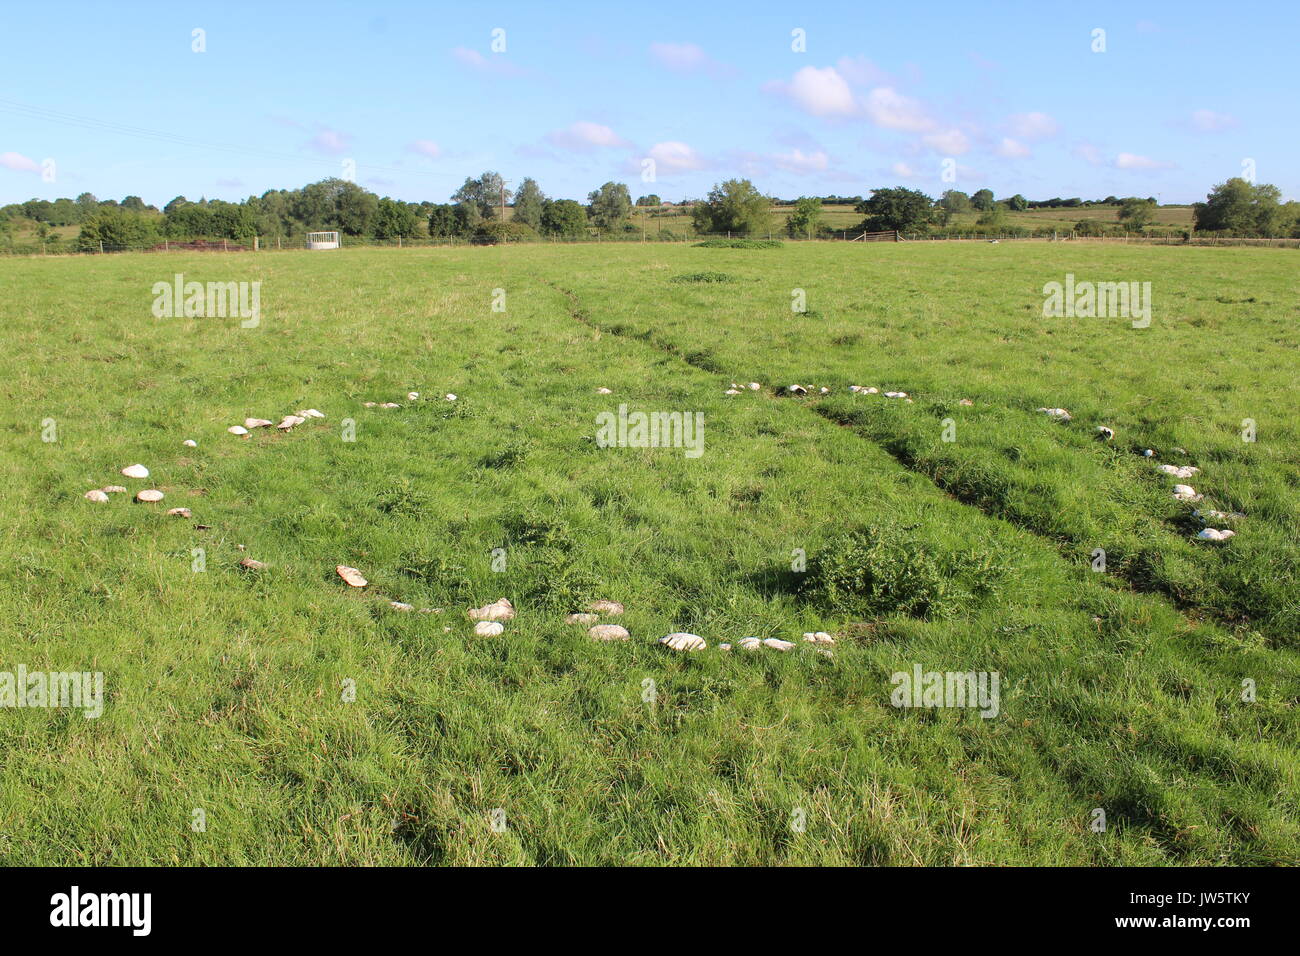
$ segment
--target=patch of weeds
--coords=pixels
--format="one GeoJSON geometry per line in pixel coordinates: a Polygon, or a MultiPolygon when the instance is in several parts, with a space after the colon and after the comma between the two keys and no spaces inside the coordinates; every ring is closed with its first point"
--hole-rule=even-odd
{"type": "Polygon", "coordinates": [[[859,344],[862,339],[861,334],[855,333],[851,333],[833,337],[830,344],[837,346],[851,346],[859,344]]]}
{"type": "Polygon", "coordinates": [[[938,552],[903,528],[873,526],[836,536],[809,561],[808,572],[798,588],[801,596],[840,614],[868,617],[899,614],[928,619],[945,618],[968,608],[972,601],[983,601],[997,593],[1007,570],[993,555],[977,548],[954,552],[938,552]]]}
{"type": "Polygon", "coordinates": [[[480,463],[482,467],[496,469],[506,469],[515,467],[520,464],[526,459],[531,447],[530,443],[525,439],[516,439],[494,454],[486,456],[480,463]]]}
{"type": "Polygon", "coordinates": [[[715,271],[705,271],[674,276],[670,281],[681,283],[725,283],[735,281],[734,277],[729,274],[715,271]]]}
{"type": "Polygon", "coordinates": [[[396,486],[378,493],[375,499],[374,506],[379,512],[396,516],[420,516],[430,501],[428,494],[412,487],[408,479],[400,479],[396,486]]]}
{"type": "Polygon", "coordinates": [[[414,578],[448,593],[452,597],[470,593],[472,583],[468,574],[463,566],[448,559],[444,553],[420,550],[408,552],[400,559],[397,570],[401,574],[414,578]]]}
{"type": "Polygon", "coordinates": [[[563,552],[571,551],[576,544],[572,531],[566,522],[558,518],[544,515],[532,508],[505,517],[503,524],[509,544],[517,546],[537,546],[556,549],[563,552]]]}
{"type": "Polygon", "coordinates": [[[759,249],[780,248],[783,244],[780,240],[735,238],[736,239],[719,239],[706,240],[696,243],[694,247],[701,248],[759,249]]]}

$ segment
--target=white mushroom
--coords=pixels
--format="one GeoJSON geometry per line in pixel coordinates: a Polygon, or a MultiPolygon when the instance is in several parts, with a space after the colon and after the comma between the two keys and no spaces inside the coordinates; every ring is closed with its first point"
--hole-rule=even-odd
{"type": "Polygon", "coordinates": [[[164,499],[164,493],[155,489],[148,489],[137,492],[136,500],[141,502],[152,503],[160,501],[164,499]]]}
{"type": "Polygon", "coordinates": [[[411,391],[406,394],[409,401],[415,401],[419,399],[419,393],[415,391],[411,391]]]}
{"type": "Polygon", "coordinates": [[[591,613],[571,613],[565,618],[567,624],[591,625],[599,621],[599,615],[591,613]]]}
{"type": "Polygon", "coordinates": [[[1176,500],[1192,502],[1201,500],[1203,496],[1196,493],[1191,486],[1183,484],[1177,484],[1173,486],[1172,495],[1176,500]]]}
{"type": "Polygon", "coordinates": [[[959,399],[959,405],[969,407],[974,405],[974,401],[967,398],[959,399]]]}
{"type": "Polygon", "coordinates": [[[782,652],[787,652],[797,646],[792,642],[786,641],[775,638],[767,638],[762,641],[763,645],[772,649],[782,652]]]}
{"type": "Polygon", "coordinates": [[[326,417],[318,409],[311,409],[297,410],[294,414],[305,419],[322,419],[326,417]]]}
{"type": "Polygon", "coordinates": [[[274,424],[272,421],[264,419],[251,417],[244,420],[244,427],[250,430],[261,427],[268,427],[274,424]]]}
{"type": "Polygon", "coordinates": [[[1179,478],[1189,478],[1199,473],[1200,469],[1193,466],[1178,466],[1166,464],[1161,464],[1156,466],[1158,471],[1179,478]]]}
{"type": "Polygon", "coordinates": [[[106,486],[102,489],[105,493],[113,494],[111,493],[124,493],[128,491],[124,486],[116,485],[112,485],[106,486]]]}
{"type": "Polygon", "coordinates": [[[608,624],[599,624],[589,628],[588,633],[591,638],[598,641],[606,641],[627,640],[630,636],[628,630],[620,625],[608,624]]]}
{"type": "Polygon", "coordinates": [[[761,384],[756,382],[750,382],[747,387],[752,391],[757,391],[761,389],[761,384]]]}
{"type": "Polygon", "coordinates": [[[197,447],[197,442],[191,439],[186,439],[182,444],[186,447],[190,447],[192,448],[197,447]]]}
{"type": "Polygon", "coordinates": [[[474,630],[475,634],[479,636],[498,636],[504,632],[504,625],[494,621],[481,621],[475,625],[474,630]]]}
{"type": "Polygon", "coordinates": [[[806,395],[807,391],[803,386],[796,384],[788,385],[786,390],[791,394],[798,395],[806,395]]]}
{"type": "Polygon", "coordinates": [[[612,394],[612,390],[606,387],[600,387],[595,390],[597,394],[605,395],[612,394]]]}
{"type": "Polygon", "coordinates": [[[248,570],[252,570],[256,571],[263,570],[267,567],[266,563],[247,557],[240,560],[239,565],[248,570]]]}
{"type": "Polygon", "coordinates": [[[762,642],[760,638],[752,636],[741,637],[736,643],[738,647],[743,650],[750,651],[758,650],[762,646],[762,642]]]}
{"type": "Polygon", "coordinates": [[[286,415],[276,427],[277,429],[286,431],[305,422],[306,418],[295,415],[286,415]]]}
{"type": "Polygon", "coordinates": [[[337,573],[350,587],[361,588],[367,586],[368,582],[357,568],[340,565],[335,567],[337,573]]]}
{"type": "Polygon", "coordinates": [[[146,467],[140,464],[135,464],[123,468],[120,473],[126,477],[142,479],[149,477],[150,473],[146,467]]]}
{"type": "Polygon", "coordinates": [[[452,393],[447,393],[444,398],[448,401],[457,401],[457,396],[452,393]]]}
{"type": "Polygon", "coordinates": [[[828,632],[804,632],[802,638],[804,642],[812,643],[822,645],[832,645],[836,643],[834,639],[828,632]]]}
{"type": "Polygon", "coordinates": [[[743,393],[735,388],[730,388],[723,393],[726,395],[738,395],[743,393]]]}
{"type": "Polygon", "coordinates": [[[232,434],[239,436],[245,436],[249,434],[248,429],[239,425],[235,425],[228,428],[227,431],[232,434]]]}
{"type": "Polygon", "coordinates": [[[684,632],[675,632],[660,638],[658,642],[676,651],[695,651],[705,649],[707,645],[703,638],[696,635],[684,632]]]}
{"type": "Polygon", "coordinates": [[[596,613],[610,615],[619,615],[625,613],[625,607],[621,603],[605,599],[600,599],[589,603],[588,610],[596,613]]]}
{"type": "Polygon", "coordinates": [[[471,620],[488,621],[503,621],[513,619],[516,612],[510,601],[503,597],[492,603],[476,609],[471,609],[467,613],[471,620]]]}
{"type": "Polygon", "coordinates": [[[174,516],[186,518],[192,517],[192,513],[190,509],[186,507],[177,507],[168,510],[166,514],[170,516],[174,516]]]}
{"type": "Polygon", "coordinates": [[[1067,422],[1072,419],[1071,414],[1064,408],[1043,408],[1036,409],[1040,412],[1046,414],[1051,418],[1058,421],[1067,422]]]}
{"type": "Polygon", "coordinates": [[[388,606],[397,611],[406,612],[410,612],[414,610],[413,605],[397,601],[390,601],[388,606]]]}
{"type": "Polygon", "coordinates": [[[1211,528],[1204,528],[1196,535],[1196,539],[1222,542],[1227,540],[1234,536],[1236,532],[1232,530],[1218,530],[1211,528]]]}
{"type": "Polygon", "coordinates": [[[1114,430],[1106,426],[1100,425],[1096,427],[1096,431],[1100,438],[1105,441],[1111,441],[1114,437],[1114,430]]]}
{"type": "Polygon", "coordinates": [[[885,397],[894,398],[907,398],[908,396],[907,392],[897,391],[889,391],[884,393],[885,397]]]}
{"type": "Polygon", "coordinates": [[[94,489],[84,494],[84,498],[92,502],[99,503],[103,503],[109,500],[108,495],[103,491],[98,489],[94,489]]]}

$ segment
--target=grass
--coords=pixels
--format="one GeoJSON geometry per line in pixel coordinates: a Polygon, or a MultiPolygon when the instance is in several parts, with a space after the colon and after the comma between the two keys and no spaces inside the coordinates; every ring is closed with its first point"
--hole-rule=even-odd
{"type": "Polygon", "coordinates": [[[0,670],[103,670],[108,703],[97,721],[63,710],[0,710],[0,862],[11,864],[1294,864],[1300,861],[1296,636],[1299,441],[1292,391],[1298,361],[1292,251],[1116,246],[790,245],[771,251],[627,245],[4,259],[0,506],[0,670]],[[1121,319],[1042,319],[1042,287],[1065,275],[1153,281],[1155,320],[1141,331],[1121,319]],[[150,287],[178,272],[193,280],[263,281],[261,326],[243,330],[236,319],[154,319],[150,287]],[[890,674],[915,666],[1002,674],[1001,713],[892,708],[890,674]],[[618,407],[704,413],[705,451],[597,447],[595,415],[618,407]],[[1187,513],[1139,450],[1204,469],[1192,482],[1212,506],[1247,514],[1227,548],[1193,543],[1187,513]],[[597,596],[625,602],[630,642],[598,645],[562,617],[597,596]],[[813,629],[837,634],[835,654],[717,651],[743,635],[789,638],[813,629]],[[327,414],[286,434],[227,435],[228,424],[311,406],[327,414]],[[507,595],[520,610],[501,638],[476,638],[464,610],[507,595]],[[163,489],[163,508],[122,500],[94,506],[81,493],[112,482],[163,489]],[[654,642],[675,629],[704,635],[708,651],[679,656],[654,642]],[[915,403],[848,393],[849,383],[909,391],[915,403]],[[358,593],[334,576],[338,563],[360,567],[372,585],[358,593]],[[117,469],[140,461],[154,473],[147,483],[122,479],[117,469]],[[1038,406],[1069,407],[1071,424],[1049,422],[1038,406]],[[776,388],[794,381],[811,387],[807,399],[785,398],[776,388]],[[1242,418],[1258,422],[1258,442],[1240,441],[1242,418]],[[401,614],[389,599],[444,612],[401,614]],[[808,312],[790,312],[793,289],[806,292],[808,312]],[[245,555],[269,564],[260,574],[237,568],[245,555]],[[1095,807],[1107,812],[1105,833],[1088,829],[1095,807]],[[1114,443],[1095,441],[1094,423],[1115,428],[1114,443]],[[1095,548],[1107,549],[1106,573],[1090,570],[1095,548]],[[41,442],[42,420],[54,419],[58,441],[41,442]],[[796,550],[808,555],[808,576],[790,569],[796,550]],[[726,397],[730,382],[765,386],[726,397]],[[183,504],[193,521],[161,514],[183,504]]]}

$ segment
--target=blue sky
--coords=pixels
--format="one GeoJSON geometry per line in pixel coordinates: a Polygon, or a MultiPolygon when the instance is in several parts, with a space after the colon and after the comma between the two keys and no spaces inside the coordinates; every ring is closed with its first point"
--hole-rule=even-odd
{"type": "Polygon", "coordinates": [[[860,194],[884,185],[908,185],[936,196],[946,188],[1041,197],[1157,195],[1165,202],[1191,202],[1253,160],[1259,181],[1277,183],[1287,198],[1299,198],[1296,56],[1300,4],[1180,2],[832,3],[405,3],[188,2],[7,3],[0,29],[0,203],[92,192],[104,199],[136,194],[159,207],[177,194],[235,200],[344,173],[352,160],[357,181],[382,195],[443,201],[469,176],[493,168],[513,182],[532,175],[551,196],[578,198],[607,180],[626,181],[634,197],[651,191],[669,200],[702,195],[716,180],[745,175],[773,195],[860,194]],[[204,30],[206,52],[192,51],[194,29],[204,30]],[[1095,29],[1104,29],[1105,52],[1093,52],[1095,29]],[[646,159],[654,159],[655,182],[642,181],[646,159]],[[504,53],[491,49],[496,29],[504,30],[504,53]],[[805,32],[805,50],[793,50],[795,29],[805,32]],[[54,183],[42,177],[44,161],[53,159],[54,183]]]}

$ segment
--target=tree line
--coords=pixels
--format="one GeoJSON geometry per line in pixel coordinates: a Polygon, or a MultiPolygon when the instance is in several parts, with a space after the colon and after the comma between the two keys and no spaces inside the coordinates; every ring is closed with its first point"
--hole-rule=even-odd
{"type": "MultiPolygon", "coordinates": [[[[781,232],[799,239],[841,234],[824,221],[824,206],[850,203],[863,218],[854,230],[938,233],[952,228],[956,217],[976,212],[975,229],[991,233],[1008,228],[1008,213],[1037,208],[1118,207],[1118,226],[1084,218],[1074,228],[1085,234],[1104,234],[1109,228],[1140,232],[1154,225],[1157,203],[1153,197],[1029,200],[1019,194],[999,200],[988,187],[970,194],[950,189],[937,198],[907,187],[879,187],[866,197],[806,196],[787,202],[763,193],[749,179],[731,178],[715,185],[704,198],[673,205],[652,192],[633,200],[626,184],[609,181],[588,194],[586,203],[547,196],[534,178],[524,178],[513,191],[494,170],[466,179],[446,203],[404,201],[380,196],[347,179],[329,178],[292,190],[270,190],[237,203],[177,196],[159,210],[133,195],[114,202],[83,193],[74,199],[36,200],[0,207],[0,239],[9,232],[12,220],[33,219],[40,239],[52,239],[52,227],[79,225],[78,248],[140,247],[168,240],[223,239],[236,241],[294,239],[313,231],[336,230],[347,236],[389,240],[424,237],[491,242],[615,235],[640,229],[630,221],[634,208],[649,216],[688,213],[694,233],[764,236],[781,232]],[[793,207],[783,223],[778,223],[774,205],[793,207]]],[[[1192,207],[1196,231],[1238,236],[1300,236],[1300,203],[1283,203],[1277,186],[1232,179],[1214,186],[1204,202],[1192,207]]]]}

